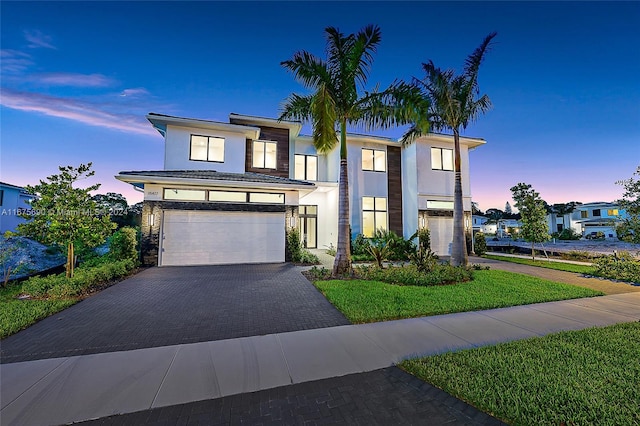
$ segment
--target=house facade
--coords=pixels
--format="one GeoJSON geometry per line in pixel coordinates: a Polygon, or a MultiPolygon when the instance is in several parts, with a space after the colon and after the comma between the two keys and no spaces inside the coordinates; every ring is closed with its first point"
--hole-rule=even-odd
{"type": "Polygon", "coordinates": [[[15,232],[19,224],[27,221],[19,216],[20,211],[31,207],[30,202],[34,199],[33,195],[28,194],[24,188],[11,184],[0,182],[0,235],[8,231],[15,232]]]}
{"type": "MultiPolygon", "coordinates": [[[[273,262],[285,261],[285,231],[297,227],[306,248],[326,248],[337,244],[338,210],[339,147],[326,154],[317,153],[311,137],[300,135],[301,123],[235,114],[230,114],[228,123],[163,115],[151,113],[147,118],[166,140],[163,170],[121,172],[115,178],[133,185],[144,192],[142,219],[142,243],[143,259],[146,264],[173,265],[273,262]]],[[[427,227],[431,232],[432,250],[441,255],[450,255],[453,227],[453,137],[448,135],[429,134],[404,147],[397,139],[351,133],[347,134],[351,234],[371,237],[377,228],[387,229],[408,238],[420,227],[427,227]]],[[[469,151],[485,143],[482,139],[462,137],[461,144],[464,206],[468,231],[471,232],[471,200],[469,176],[469,151]]]]}
{"type": "Polygon", "coordinates": [[[624,216],[624,210],[620,209],[619,205],[615,203],[601,202],[590,202],[592,203],[577,204],[571,213],[559,214],[553,212],[547,215],[547,220],[550,233],[559,232],[566,228],[570,228],[587,239],[601,232],[605,239],[617,239],[616,226],[624,216]]]}

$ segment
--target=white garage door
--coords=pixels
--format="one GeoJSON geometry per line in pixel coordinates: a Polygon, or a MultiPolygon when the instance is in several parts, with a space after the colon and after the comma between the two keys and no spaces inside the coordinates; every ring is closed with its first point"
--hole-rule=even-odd
{"type": "Polygon", "coordinates": [[[439,255],[447,256],[451,254],[451,246],[453,239],[453,218],[447,217],[428,217],[428,225],[430,233],[432,251],[439,255]]]}
{"type": "Polygon", "coordinates": [[[189,265],[284,262],[285,258],[285,218],[284,213],[197,211],[169,210],[164,212],[162,234],[160,264],[165,266],[170,265],[189,265]]]}

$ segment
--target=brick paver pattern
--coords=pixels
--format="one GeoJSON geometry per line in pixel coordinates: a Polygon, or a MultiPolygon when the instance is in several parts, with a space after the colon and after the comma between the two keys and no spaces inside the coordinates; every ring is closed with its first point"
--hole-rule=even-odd
{"type": "Polygon", "coordinates": [[[503,425],[500,421],[395,367],[385,369],[304,383],[256,392],[154,409],[128,414],[108,417],[81,423],[87,425],[234,425],[238,424],[261,425],[324,425],[329,424],[374,425],[503,425]]]}
{"type": "Polygon", "coordinates": [[[0,342],[0,358],[3,363],[145,348],[217,340],[350,324],[295,267],[289,264],[262,264],[150,268],[24,330],[0,342]]]}

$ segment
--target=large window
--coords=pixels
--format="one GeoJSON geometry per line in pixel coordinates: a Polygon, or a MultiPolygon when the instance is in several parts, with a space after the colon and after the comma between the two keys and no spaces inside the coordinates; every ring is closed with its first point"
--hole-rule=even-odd
{"type": "Polygon", "coordinates": [[[454,167],[453,150],[449,149],[441,148],[435,148],[431,147],[431,154],[432,170],[438,170],[453,171],[454,167]]]}
{"type": "Polygon", "coordinates": [[[164,189],[164,199],[169,200],[178,200],[201,201],[206,201],[206,190],[184,189],[168,189],[164,189]]]}
{"type": "Polygon", "coordinates": [[[387,202],[386,198],[378,197],[362,197],[362,215],[363,219],[362,228],[362,232],[365,237],[370,238],[374,236],[375,230],[380,229],[387,230],[387,202]]]}
{"type": "Polygon", "coordinates": [[[588,211],[584,210],[580,212],[581,214],[581,218],[588,218],[588,211]]]}
{"type": "Polygon", "coordinates": [[[600,217],[601,215],[601,210],[599,209],[594,209],[592,212],[593,217],[600,217]]]}
{"type": "Polygon", "coordinates": [[[190,152],[190,160],[199,161],[220,162],[224,162],[224,138],[214,137],[195,135],[191,135],[190,152]]]}
{"type": "Polygon", "coordinates": [[[253,141],[252,160],[252,166],[255,168],[259,168],[276,169],[277,149],[277,142],[263,141],[253,141]]]}
{"type": "Polygon", "coordinates": [[[608,209],[607,211],[607,215],[610,216],[618,216],[619,214],[619,213],[618,209],[608,209]]]}
{"type": "Polygon", "coordinates": [[[251,192],[253,193],[249,193],[249,202],[254,203],[267,203],[280,204],[284,204],[285,200],[285,197],[283,193],[255,193],[251,192]]]}
{"type": "Polygon", "coordinates": [[[367,171],[375,171],[386,172],[386,152],[382,150],[362,149],[362,170],[367,171]]]}
{"type": "Polygon", "coordinates": [[[295,179],[302,180],[317,181],[317,156],[309,155],[302,155],[296,154],[295,157],[294,171],[295,179]]]}

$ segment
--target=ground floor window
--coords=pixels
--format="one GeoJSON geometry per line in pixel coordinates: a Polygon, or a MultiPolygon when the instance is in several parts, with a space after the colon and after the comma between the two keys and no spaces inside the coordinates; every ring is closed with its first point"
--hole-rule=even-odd
{"type": "Polygon", "coordinates": [[[387,231],[387,199],[383,197],[362,197],[362,233],[365,237],[369,238],[373,237],[376,230],[379,229],[387,231]]]}

